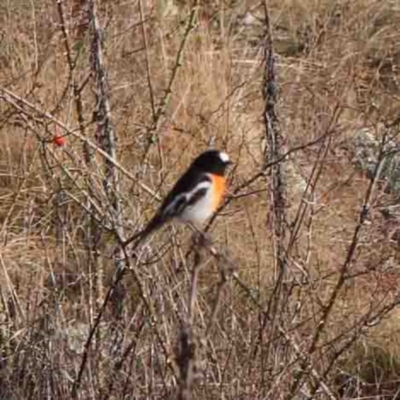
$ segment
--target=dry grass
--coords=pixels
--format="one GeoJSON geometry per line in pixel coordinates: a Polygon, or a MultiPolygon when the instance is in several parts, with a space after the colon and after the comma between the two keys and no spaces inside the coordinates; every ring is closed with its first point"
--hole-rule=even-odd
{"type": "Polygon", "coordinates": [[[263,48],[265,29],[262,3],[254,1],[201,2],[198,10],[185,1],[97,1],[97,15],[103,30],[104,66],[108,73],[111,116],[117,139],[118,196],[122,210],[121,227],[105,182],[107,174],[101,121],[95,119],[97,89],[91,64],[93,33],[85,10],[90,1],[65,2],[14,0],[0,5],[0,397],[10,399],[76,398],[83,399],[152,398],[210,399],[395,398],[399,384],[398,280],[399,276],[398,243],[391,235],[398,221],[388,221],[379,211],[397,202],[398,194],[386,192],[384,179],[367,177],[354,166],[354,135],[365,128],[379,140],[398,135],[398,124],[387,127],[399,117],[400,9],[396,0],[297,0],[268,1],[277,65],[279,94],[276,106],[285,150],[293,150],[285,161],[287,190],[285,236],[280,240],[273,236],[274,216],[270,168],[251,183],[247,182],[273,160],[265,158],[266,130],[263,119],[263,48]],[[126,260],[131,268],[119,282],[101,310],[113,280],[116,263],[110,256],[118,243],[116,233],[127,237],[145,225],[158,205],[157,195],[163,196],[197,153],[211,146],[228,150],[236,164],[230,175],[230,198],[209,229],[214,245],[207,243],[199,256],[193,249],[188,228],[177,225],[166,227],[139,249],[135,259],[126,260]],[[280,274],[276,245],[282,245],[285,270],[280,274]],[[54,135],[64,134],[68,145],[58,148],[52,141],[54,135]],[[14,94],[34,105],[35,109],[17,99],[14,94]],[[85,137],[94,145],[88,152],[85,137]],[[192,11],[194,24],[187,26],[192,11]]]}

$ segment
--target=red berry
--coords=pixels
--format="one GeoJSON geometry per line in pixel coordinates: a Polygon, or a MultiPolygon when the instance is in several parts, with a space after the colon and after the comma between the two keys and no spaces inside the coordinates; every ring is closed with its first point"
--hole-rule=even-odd
{"type": "Polygon", "coordinates": [[[53,143],[59,147],[61,147],[65,145],[66,144],[66,140],[64,136],[55,135],[53,139],[53,143]]]}

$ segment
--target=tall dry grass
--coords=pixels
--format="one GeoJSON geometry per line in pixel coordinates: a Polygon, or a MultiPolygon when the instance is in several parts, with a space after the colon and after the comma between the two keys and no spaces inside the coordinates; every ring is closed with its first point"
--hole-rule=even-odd
{"type": "Polygon", "coordinates": [[[382,171],[398,132],[400,38],[398,31],[400,10],[396,0],[305,0],[222,2],[146,1],[71,1],[17,0],[0,3],[0,305],[0,397],[7,399],[79,398],[284,399],[395,398],[399,388],[398,313],[398,261],[397,216],[384,211],[396,209],[398,194],[388,190],[382,171]],[[130,257],[131,250],[119,246],[121,240],[140,230],[154,213],[159,201],[194,157],[209,146],[226,149],[234,160],[227,200],[208,230],[211,242],[193,244],[190,229],[179,225],[164,227],[130,257]],[[265,4],[269,13],[276,66],[278,94],[275,104],[281,145],[273,154],[264,118],[265,4]],[[364,129],[376,139],[374,171],[370,176],[356,168],[355,135],[364,129]],[[284,204],[280,226],[276,204],[276,170],[283,174],[284,204]],[[98,42],[102,55],[102,65],[96,64],[94,13],[102,30],[98,42]],[[107,74],[109,91],[101,91],[101,67],[107,74]],[[54,135],[64,135],[67,143],[63,148],[54,143],[54,135]],[[109,142],[109,128],[115,132],[116,146],[109,142]],[[102,106],[104,99],[111,105],[109,115],[102,106]]]}

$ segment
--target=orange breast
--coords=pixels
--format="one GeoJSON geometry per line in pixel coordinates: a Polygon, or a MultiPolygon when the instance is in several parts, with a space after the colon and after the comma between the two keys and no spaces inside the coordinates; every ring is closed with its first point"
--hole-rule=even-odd
{"type": "Polygon", "coordinates": [[[214,190],[213,193],[213,209],[215,212],[220,205],[222,201],[225,194],[226,186],[226,178],[223,176],[216,175],[212,175],[213,185],[214,190]]]}

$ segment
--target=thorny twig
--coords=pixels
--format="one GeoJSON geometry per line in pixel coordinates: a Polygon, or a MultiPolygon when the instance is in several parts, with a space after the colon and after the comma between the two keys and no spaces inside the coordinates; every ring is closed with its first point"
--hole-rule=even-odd
{"type": "MultiPolygon", "coordinates": [[[[109,87],[107,73],[103,59],[103,52],[102,31],[98,20],[96,6],[96,0],[88,0],[88,7],[92,39],[90,57],[91,70],[94,78],[95,86],[96,105],[95,118],[97,127],[96,138],[100,148],[111,157],[105,160],[105,176],[103,181],[103,185],[110,205],[111,220],[114,226],[114,232],[119,238],[123,237],[123,227],[121,203],[119,196],[119,175],[114,163],[110,159],[117,160],[116,145],[116,137],[111,119],[111,115],[109,99],[109,87]]],[[[72,397],[76,397],[77,393],[87,361],[87,357],[94,335],[101,320],[102,316],[111,296],[122,279],[124,272],[124,265],[122,260],[124,253],[124,249],[119,248],[119,252],[116,262],[116,272],[114,281],[105,298],[102,307],[98,313],[94,324],[85,343],[85,351],[81,363],[78,374],[72,389],[72,397]]],[[[102,271],[98,270],[98,280],[102,278],[102,271]]],[[[99,288],[102,289],[102,282],[99,281],[99,288]]]]}
{"type": "MultiPolygon", "coordinates": [[[[57,0],[57,8],[60,20],[61,30],[65,48],[65,54],[69,71],[68,83],[67,88],[72,87],[73,100],[75,107],[80,132],[82,136],[86,137],[86,129],[84,115],[84,109],[82,91],[87,82],[82,84],[77,83],[75,70],[76,68],[76,61],[73,57],[64,11],[63,0],[57,0]]],[[[94,181],[91,174],[86,174],[84,179],[86,188],[86,204],[81,208],[86,211],[86,216],[90,222],[86,224],[85,235],[85,242],[88,258],[88,269],[90,278],[95,275],[92,272],[92,265],[96,263],[97,259],[93,254],[100,230],[104,228],[104,224],[99,222],[94,215],[94,203],[92,199],[95,197],[94,186],[94,181]]],[[[88,144],[84,142],[82,148],[84,164],[88,171],[93,164],[93,160],[92,153],[88,144]]],[[[91,323],[94,308],[93,291],[89,290],[89,301],[90,319],[91,323]]],[[[103,274],[97,274],[97,279],[100,289],[102,286],[101,280],[103,274]]],[[[66,175],[70,175],[67,169],[61,162],[60,165],[66,175]]],[[[57,109],[62,103],[62,96],[56,108],[57,109]]],[[[90,290],[92,288],[92,277],[89,281],[90,290]]],[[[59,127],[55,125],[56,131],[59,127]]]]}
{"type": "MultiPolygon", "coordinates": [[[[269,322],[272,322],[272,317],[263,310],[264,307],[260,303],[254,294],[252,289],[248,287],[246,283],[240,278],[237,272],[238,266],[235,261],[230,258],[219,251],[207,237],[203,236],[202,245],[217,261],[225,278],[232,278],[237,285],[243,290],[246,295],[269,322]]],[[[288,333],[286,331],[279,322],[276,322],[276,327],[278,331],[288,343],[300,360],[306,364],[312,375],[315,380],[320,383],[322,389],[330,400],[337,400],[337,398],[316,369],[312,365],[307,354],[305,354],[292,336],[288,333]]]]}
{"type": "MultiPolygon", "coordinates": [[[[267,139],[266,160],[274,160],[279,158],[283,153],[284,145],[285,141],[280,130],[275,108],[277,100],[277,85],[275,55],[273,46],[272,31],[267,1],[265,0],[264,7],[266,31],[264,55],[264,80],[263,93],[265,102],[264,117],[264,121],[267,139]]],[[[275,239],[277,266],[280,269],[284,269],[284,263],[283,259],[284,253],[284,232],[286,200],[286,185],[284,177],[284,163],[278,163],[271,168],[272,186],[271,191],[274,220],[272,223],[275,239]]]]}
{"type": "MultiPolygon", "coordinates": [[[[357,246],[359,242],[360,232],[364,221],[368,218],[368,214],[371,207],[372,197],[381,175],[381,171],[384,164],[387,153],[385,150],[385,145],[388,141],[388,137],[386,134],[382,141],[380,150],[379,161],[376,166],[374,177],[371,182],[366,194],[365,200],[360,212],[358,225],[356,227],[350,247],[345,261],[339,273],[337,284],[332,292],[327,304],[320,304],[323,312],[316,323],[316,328],[311,344],[303,353],[310,359],[311,355],[319,348],[319,339],[326,326],[327,322],[340,291],[345,282],[349,278],[348,269],[354,259],[357,246]]],[[[310,370],[304,363],[305,360],[301,360],[300,374],[296,374],[296,378],[289,391],[289,394],[284,398],[289,399],[296,395],[296,390],[304,391],[301,385],[302,379],[309,374],[310,370]]],[[[343,332],[339,335],[345,337],[353,332],[353,338],[346,344],[346,348],[350,347],[353,342],[362,328],[367,326],[367,321],[365,324],[361,323],[359,327],[355,326],[348,329],[348,332],[343,332]]],[[[329,367],[324,370],[322,377],[326,380],[327,374],[340,354],[335,352],[334,359],[331,358],[329,367]]],[[[314,395],[320,386],[319,381],[311,383],[310,399],[314,395]]],[[[399,302],[397,300],[381,311],[384,314],[388,312],[399,302]]],[[[316,177],[312,178],[315,184],[321,172],[323,163],[320,162],[321,167],[316,170],[316,177]]],[[[339,114],[335,109],[333,120],[334,123],[339,114]]],[[[297,229],[293,228],[292,235],[296,235],[297,229]]],[[[321,346],[330,346],[329,342],[321,346]]],[[[322,157],[325,158],[326,154],[322,157]]]]}
{"type": "MultiPolygon", "coordinates": [[[[277,274],[274,289],[270,297],[267,307],[267,314],[272,315],[271,334],[273,337],[279,308],[282,302],[282,286],[286,271],[285,243],[286,201],[285,163],[281,162],[273,166],[270,171],[271,181],[270,185],[271,209],[270,220],[274,253],[274,270],[277,274]]],[[[263,93],[265,103],[264,114],[263,114],[266,133],[267,147],[265,154],[266,161],[277,159],[284,153],[284,148],[285,140],[282,135],[276,111],[277,91],[276,56],[274,51],[271,22],[267,0],[264,0],[263,4],[264,8],[265,28],[264,59],[264,70],[263,93]]],[[[261,367],[263,379],[265,370],[265,361],[269,359],[269,355],[271,350],[271,345],[268,345],[266,349],[261,345],[261,360],[262,364],[261,367]]],[[[263,341],[265,323],[262,323],[259,332],[261,344],[263,341]]]]}
{"type": "MultiPolygon", "coordinates": [[[[154,112],[152,122],[147,132],[148,140],[148,144],[144,153],[144,159],[146,159],[149,151],[153,143],[157,140],[156,135],[165,115],[166,110],[170,97],[172,93],[172,89],[176,79],[179,68],[182,66],[182,59],[184,52],[184,50],[191,32],[195,26],[194,22],[198,11],[199,4],[199,0],[195,0],[193,5],[192,5],[190,13],[183,37],[176,55],[174,64],[172,68],[171,73],[164,95],[159,102],[157,107],[154,112]]],[[[159,154],[161,159],[162,159],[161,154],[159,154]]]]}
{"type": "MultiPolygon", "coordinates": [[[[367,190],[367,192],[359,214],[359,220],[354,230],[353,236],[345,260],[340,269],[339,276],[326,305],[318,323],[309,347],[307,351],[308,357],[314,352],[321,336],[325,329],[330,315],[340,291],[345,283],[347,272],[355,255],[356,249],[359,242],[359,237],[363,226],[369,214],[373,195],[383,167],[385,158],[384,155],[384,150],[386,138],[386,134],[382,140],[380,152],[373,177],[367,190]]],[[[308,369],[306,366],[296,377],[290,389],[287,399],[291,398],[290,396],[294,394],[297,389],[301,384],[304,375],[308,369]]]]}
{"type": "MultiPolygon", "coordinates": [[[[308,356],[301,348],[293,337],[278,323],[276,323],[277,330],[287,342],[293,350],[299,359],[306,364],[312,376],[316,381],[320,383],[322,389],[327,396],[331,400],[338,400],[330,388],[317,370],[313,366],[308,356]]],[[[264,314],[266,319],[272,322],[270,316],[266,314],[263,310],[264,307],[262,306],[254,295],[253,290],[247,286],[239,276],[235,273],[233,275],[233,279],[244,292],[262,314],[264,314]]]]}
{"type": "Polygon", "coordinates": [[[196,348],[194,328],[195,306],[198,290],[198,278],[200,270],[203,265],[202,258],[201,249],[204,249],[216,259],[221,278],[210,319],[205,332],[205,338],[207,339],[212,327],[215,322],[221,299],[222,290],[228,281],[228,278],[236,267],[234,261],[224,254],[217,250],[209,237],[203,232],[199,231],[194,228],[195,245],[195,264],[192,269],[190,290],[188,300],[188,308],[187,317],[181,327],[178,340],[177,358],[177,362],[180,373],[180,377],[178,395],[178,399],[183,400],[189,400],[191,397],[191,390],[193,382],[196,357],[196,348]]]}

